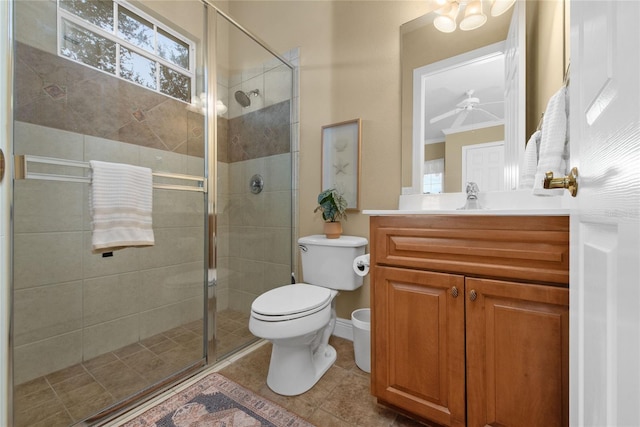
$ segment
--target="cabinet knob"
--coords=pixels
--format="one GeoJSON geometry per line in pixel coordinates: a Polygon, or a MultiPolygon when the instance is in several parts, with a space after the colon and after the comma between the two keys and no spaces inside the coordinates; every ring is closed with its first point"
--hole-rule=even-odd
{"type": "Polygon", "coordinates": [[[453,298],[456,298],[458,295],[458,290],[456,286],[454,286],[452,287],[450,292],[453,298]]]}
{"type": "Polygon", "coordinates": [[[477,292],[475,290],[471,290],[469,296],[469,297],[472,302],[476,300],[477,298],[477,292]]]}

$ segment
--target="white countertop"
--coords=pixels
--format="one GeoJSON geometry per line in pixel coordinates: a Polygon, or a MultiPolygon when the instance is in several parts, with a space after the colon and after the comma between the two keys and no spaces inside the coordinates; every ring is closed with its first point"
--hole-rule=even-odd
{"type": "Polygon", "coordinates": [[[552,196],[534,196],[529,189],[510,191],[479,193],[478,200],[483,209],[463,210],[457,209],[465,205],[466,199],[466,193],[427,194],[401,195],[398,209],[386,210],[363,210],[363,214],[370,215],[485,215],[508,216],[518,215],[525,216],[535,215],[546,216],[569,215],[569,209],[571,197],[568,192],[557,192],[552,196]]]}
{"type": "Polygon", "coordinates": [[[504,216],[564,216],[569,215],[569,209],[493,209],[471,210],[451,210],[441,209],[419,210],[363,210],[362,214],[374,216],[395,215],[481,215],[504,216]]]}

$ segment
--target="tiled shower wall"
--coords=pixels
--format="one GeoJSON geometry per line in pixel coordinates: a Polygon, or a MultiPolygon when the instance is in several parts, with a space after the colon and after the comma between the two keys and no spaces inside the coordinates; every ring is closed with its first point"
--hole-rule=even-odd
{"type": "MultiPolygon", "coordinates": [[[[204,202],[202,193],[170,190],[153,190],[153,223],[156,245],[148,248],[131,248],[115,251],[112,258],[91,253],[91,236],[87,184],[33,180],[17,180],[14,195],[14,371],[17,384],[86,360],[188,322],[203,318],[203,292],[204,202]]],[[[204,159],[21,122],[15,122],[15,152],[82,161],[97,160],[128,163],[170,172],[203,175],[204,159]]]]}
{"type": "MultiPolygon", "coordinates": [[[[227,81],[218,81],[218,95],[229,108],[225,118],[218,118],[218,265],[217,310],[232,309],[248,313],[252,302],[259,295],[272,288],[290,283],[292,268],[291,253],[295,223],[292,217],[293,190],[292,185],[292,163],[295,159],[294,149],[297,138],[297,114],[291,114],[297,107],[297,94],[292,92],[292,71],[275,59],[259,67],[236,74],[227,81]],[[232,97],[236,90],[250,91],[256,89],[260,90],[260,96],[251,98],[251,106],[243,109],[232,97]],[[264,190],[258,194],[251,193],[249,183],[255,173],[264,178],[264,190]]],[[[294,66],[298,60],[298,49],[284,55],[294,66]]]]}
{"type": "MultiPolygon", "coordinates": [[[[91,253],[87,184],[28,180],[18,180],[14,192],[14,376],[17,384],[91,358],[202,317],[204,305],[203,293],[204,197],[202,193],[154,189],[153,224],[156,242],[155,247],[119,250],[107,259],[91,253]]],[[[29,23],[23,23],[16,45],[14,82],[15,154],[32,154],[71,160],[102,160],[146,166],[154,170],[203,176],[204,172],[204,119],[202,114],[189,110],[186,104],[55,55],[55,2],[21,2],[17,18],[40,22],[40,31],[54,30],[52,37],[30,37],[29,23]]]]}

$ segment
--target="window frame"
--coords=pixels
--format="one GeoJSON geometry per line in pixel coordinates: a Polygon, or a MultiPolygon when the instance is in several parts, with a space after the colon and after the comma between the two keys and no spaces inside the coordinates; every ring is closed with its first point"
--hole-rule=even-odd
{"type": "Polygon", "coordinates": [[[112,0],[115,5],[113,9],[113,34],[61,7],[60,0],[56,0],[57,14],[57,28],[56,43],[57,55],[95,70],[155,92],[187,104],[192,104],[192,100],[196,93],[196,77],[195,73],[196,55],[196,43],[192,40],[149,15],[124,0],[112,0]],[[116,44],[115,67],[115,75],[62,54],[63,25],[65,20],[70,23],[106,39],[116,44]],[[149,60],[183,75],[190,79],[190,100],[183,100],[161,91],[160,76],[160,67],[155,71],[156,88],[150,88],[137,82],[122,77],[120,56],[121,46],[149,60]],[[132,12],[152,24],[154,32],[154,52],[150,52],[118,36],[118,11],[120,7],[132,12]],[[189,69],[184,68],[165,59],[157,53],[158,43],[158,29],[160,29],[188,45],[189,53],[189,69]]]}

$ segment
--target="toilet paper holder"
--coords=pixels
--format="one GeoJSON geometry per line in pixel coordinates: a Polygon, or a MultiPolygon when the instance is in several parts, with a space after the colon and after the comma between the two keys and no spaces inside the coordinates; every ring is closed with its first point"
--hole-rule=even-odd
{"type": "Polygon", "coordinates": [[[355,258],[353,264],[353,268],[356,273],[361,276],[364,276],[368,274],[370,265],[370,254],[365,254],[355,258]]]}
{"type": "Polygon", "coordinates": [[[357,260],[356,265],[356,266],[360,271],[364,271],[368,266],[369,268],[369,263],[364,260],[357,260]]]}

